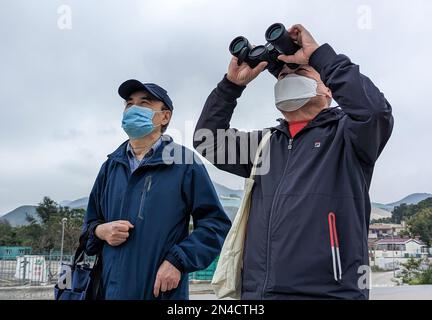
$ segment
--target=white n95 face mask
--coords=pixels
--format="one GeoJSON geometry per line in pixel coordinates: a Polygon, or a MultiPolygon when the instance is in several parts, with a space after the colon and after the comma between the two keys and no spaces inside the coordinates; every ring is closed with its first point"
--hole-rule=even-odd
{"type": "Polygon", "coordinates": [[[282,79],[278,80],[274,87],[275,99],[275,103],[277,108],[281,111],[290,112],[295,111],[299,109],[307,103],[312,98],[316,96],[322,94],[317,94],[317,82],[314,80],[307,77],[296,74],[289,74],[282,79]]]}

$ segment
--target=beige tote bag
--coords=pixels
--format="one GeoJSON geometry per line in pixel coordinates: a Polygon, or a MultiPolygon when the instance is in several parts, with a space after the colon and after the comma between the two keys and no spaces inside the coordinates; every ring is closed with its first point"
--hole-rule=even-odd
{"type": "Polygon", "coordinates": [[[228,233],[222,248],[219,259],[211,284],[215,293],[218,298],[229,298],[240,299],[242,283],[241,282],[241,270],[243,266],[243,250],[247,223],[249,215],[252,191],[254,184],[254,178],[256,173],[258,161],[261,153],[271,136],[271,132],[267,132],[264,136],[259,145],[256,153],[251,172],[250,177],[245,179],[244,196],[231,228],[228,233]]]}

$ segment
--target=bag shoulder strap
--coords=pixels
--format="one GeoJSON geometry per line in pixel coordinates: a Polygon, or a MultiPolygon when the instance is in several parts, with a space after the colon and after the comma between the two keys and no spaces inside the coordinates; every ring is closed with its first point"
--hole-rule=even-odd
{"type": "Polygon", "coordinates": [[[268,131],[263,137],[258,146],[257,150],[253,164],[250,176],[250,179],[254,179],[256,172],[257,169],[258,161],[262,152],[262,151],[270,139],[273,132],[272,131],[268,131]]]}
{"type": "Polygon", "coordinates": [[[85,232],[80,235],[79,240],[79,244],[75,252],[73,261],[73,265],[76,266],[76,265],[84,260],[84,254],[86,243],[88,239],[90,234],[90,230],[88,228],[85,232]]]}

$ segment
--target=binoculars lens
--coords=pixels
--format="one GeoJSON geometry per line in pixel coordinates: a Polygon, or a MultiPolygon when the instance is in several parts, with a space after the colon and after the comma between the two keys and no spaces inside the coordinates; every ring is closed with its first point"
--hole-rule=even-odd
{"type": "Polygon", "coordinates": [[[266,32],[265,36],[267,41],[270,42],[276,41],[278,38],[282,36],[285,30],[284,26],[282,24],[278,23],[271,25],[266,32]]]}
{"type": "Polygon", "coordinates": [[[260,45],[255,47],[250,51],[249,56],[250,58],[255,59],[262,57],[263,55],[267,53],[267,50],[265,46],[264,45],[260,45]]]}
{"type": "Polygon", "coordinates": [[[283,24],[279,23],[275,23],[268,28],[265,33],[265,37],[267,41],[273,45],[280,53],[287,55],[292,55],[296,53],[301,47],[294,42],[288,32],[285,28],[283,24]]]}
{"type": "Polygon", "coordinates": [[[248,48],[250,47],[249,43],[247,39],[241,36],[237,37],[230,43],[229,49],[232,55],[237,56],[239,55],[244,48],[248,48]]]}
{"type": "Polygon", "coordinates": [[[249,63],[250,68],[254,68],[261,62],[265,61],[269,61],[269,56],[267,48],[263,45],[259,45],[250,50],[248,57],[249,63]]]}
{"type": "Polygon", "coordinates": [[[233,49],[234,52],[238,52],[245,46],[243,41],[240,41],[236,43],[233,49]]]}

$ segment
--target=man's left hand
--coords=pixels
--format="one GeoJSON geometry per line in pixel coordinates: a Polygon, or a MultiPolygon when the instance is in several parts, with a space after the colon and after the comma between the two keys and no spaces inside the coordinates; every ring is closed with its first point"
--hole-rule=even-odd
{"type": "Polygon", "coordinates": [[[177,288],[180,281],[181,276],[181,272],[168,261],[166,259],[161,265],[158,270],[156,277],[154,288],[154,297],[158,297],[160,292],[165,292],[177,288]]]}
{"type": "Polygon", "coordinates": [[[309,31],[300,24],[297,24],[288,29],[288,32],[293,41],[301,47],[294,55],[279,55],[278,59],[286,63],[293,63],[301,65],[308,65],[310,57],[313,53],[319,46],[309,31]]]}

